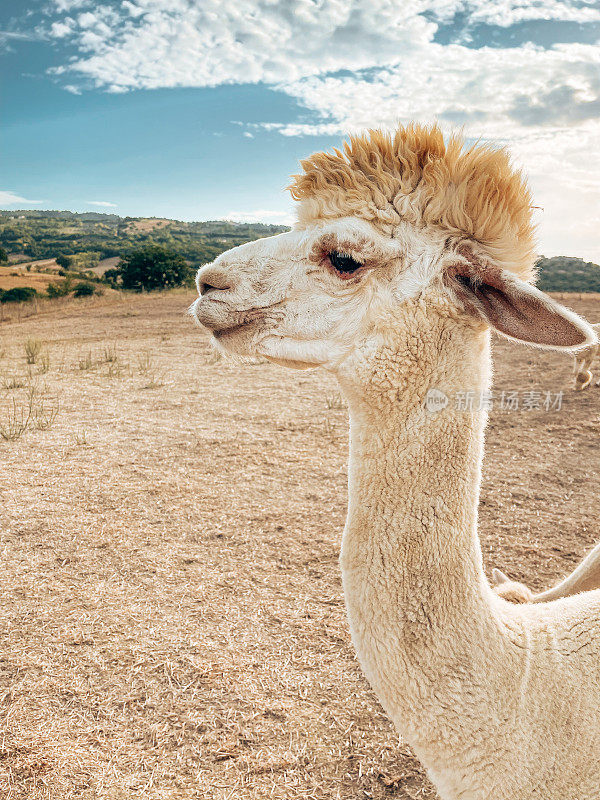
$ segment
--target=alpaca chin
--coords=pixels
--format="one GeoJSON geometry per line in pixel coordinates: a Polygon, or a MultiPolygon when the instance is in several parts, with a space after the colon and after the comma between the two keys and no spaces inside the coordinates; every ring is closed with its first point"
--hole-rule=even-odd
{"type": "Polygon", "coordinates": [[[268,361],[277,365],[292,369],[304,370],[313,369],[317,365],[297,360],[293,360],[278,358],[273,356],[265,355],[265,357],[268,361]]]}

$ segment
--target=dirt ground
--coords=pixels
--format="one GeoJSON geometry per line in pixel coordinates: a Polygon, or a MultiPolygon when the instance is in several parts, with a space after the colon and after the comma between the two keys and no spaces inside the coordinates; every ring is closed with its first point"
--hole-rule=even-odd
{"type": "MultiPolygon", "coordinates": [[[[104,303],[73,303],[53,312],[0,324],[0,423],[6,427],[31,411],[27,431],[0,446],[0,797],[23,800],[83,798],[203,798],[221,800],[396,798],[425,800],[436,797],[416,761],[398,739],[360,673],[348,638],[337,559],[346,503],[347,414],[333,379],[323,372],[293,372],[262,363],[242,368],[215,360],[206,337],[184,315],[192,294],[171,293],[104,303]],[[33,364],[26,365],[25,344],[31,338],[44,343],[33,364]]],[[[541,589],[569,571],[598,537],[600,388],[576,394],[569,390],[571,359],[495,341],[495,391],[540,392],[565,392],[560,410],[493,410],[487,440],[480,527],[487,568],[495,565],[541,589]]],[[[571,302],[592,321],[600,320],[600,297],[571,302]]]]}

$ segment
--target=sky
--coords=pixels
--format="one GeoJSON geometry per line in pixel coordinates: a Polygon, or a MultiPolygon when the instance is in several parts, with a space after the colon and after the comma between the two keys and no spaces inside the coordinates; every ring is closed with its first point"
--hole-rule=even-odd
{"type": "Polygon", "coordinates": [[[542,254],[579,256],[600,263],[600,0],[157,0],[32,0],[28,3],[0,0],[0,208],[63,209],[194,220],[221,218],[291,224],[294,208],[285,188],[303,156],[338,145],[345,134],[371,127],[394,128],[398,123],[439,121],[446,133],[461,127],[469,141],[479,139],[508,147],[532,186],[542,254]]]}

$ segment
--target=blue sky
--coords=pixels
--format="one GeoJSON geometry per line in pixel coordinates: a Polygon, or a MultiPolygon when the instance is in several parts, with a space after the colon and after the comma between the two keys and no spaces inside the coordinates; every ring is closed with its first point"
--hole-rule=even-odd
{"type": "Polygon", "coordinates": [[[167,216],[185,220],[225,218],[291,222],[293,205],[283,190],[303,155],[338,144],[343,134],[370,126],[393,127],[399,121],[438,119],[446,130],[462,125],[468,136],[507,145],[529,176],[537,207],[542,253],[579,255],[600,262],[600,4],[586,0],[425,0],[205,0],[36,0],[20,11],[14,2],[0,0],[0,55],[2,70],[0,207],[115,211],[122,215],[167,216]]]}

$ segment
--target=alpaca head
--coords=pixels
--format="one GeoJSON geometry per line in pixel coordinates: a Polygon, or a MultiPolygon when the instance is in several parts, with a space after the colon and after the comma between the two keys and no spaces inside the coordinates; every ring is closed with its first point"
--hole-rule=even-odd
{"type": "Polygon", "coordinates": [[[446,144],[439,129],[410,126],[391,136],[377,131],[350,140],[341,151],[317,154],[303,162],[304,173],[296,177],[290,191],[299,204],[298,222],[292,231],[233,248],[199,270],[197,278],[199,297],[191,309],[198,321],[212,331],[217,342],[227,351],[241,355],[261,355],[286,366],[305,367],[323,365],[333,369],[358,348],[367,351],[390,336],[416,337],[423,318],[443,315],[459,325],[483,330],[491,326],[505,336],[544,347],[575,348],[595,341],[589,325],[526,282],[534,276],[534,239],[529,191],[503,151],[480,146],[465,151],[462,140],[455,136],[446,144]],[[418,320],[406,311],[419,308],[418,320]]]}

